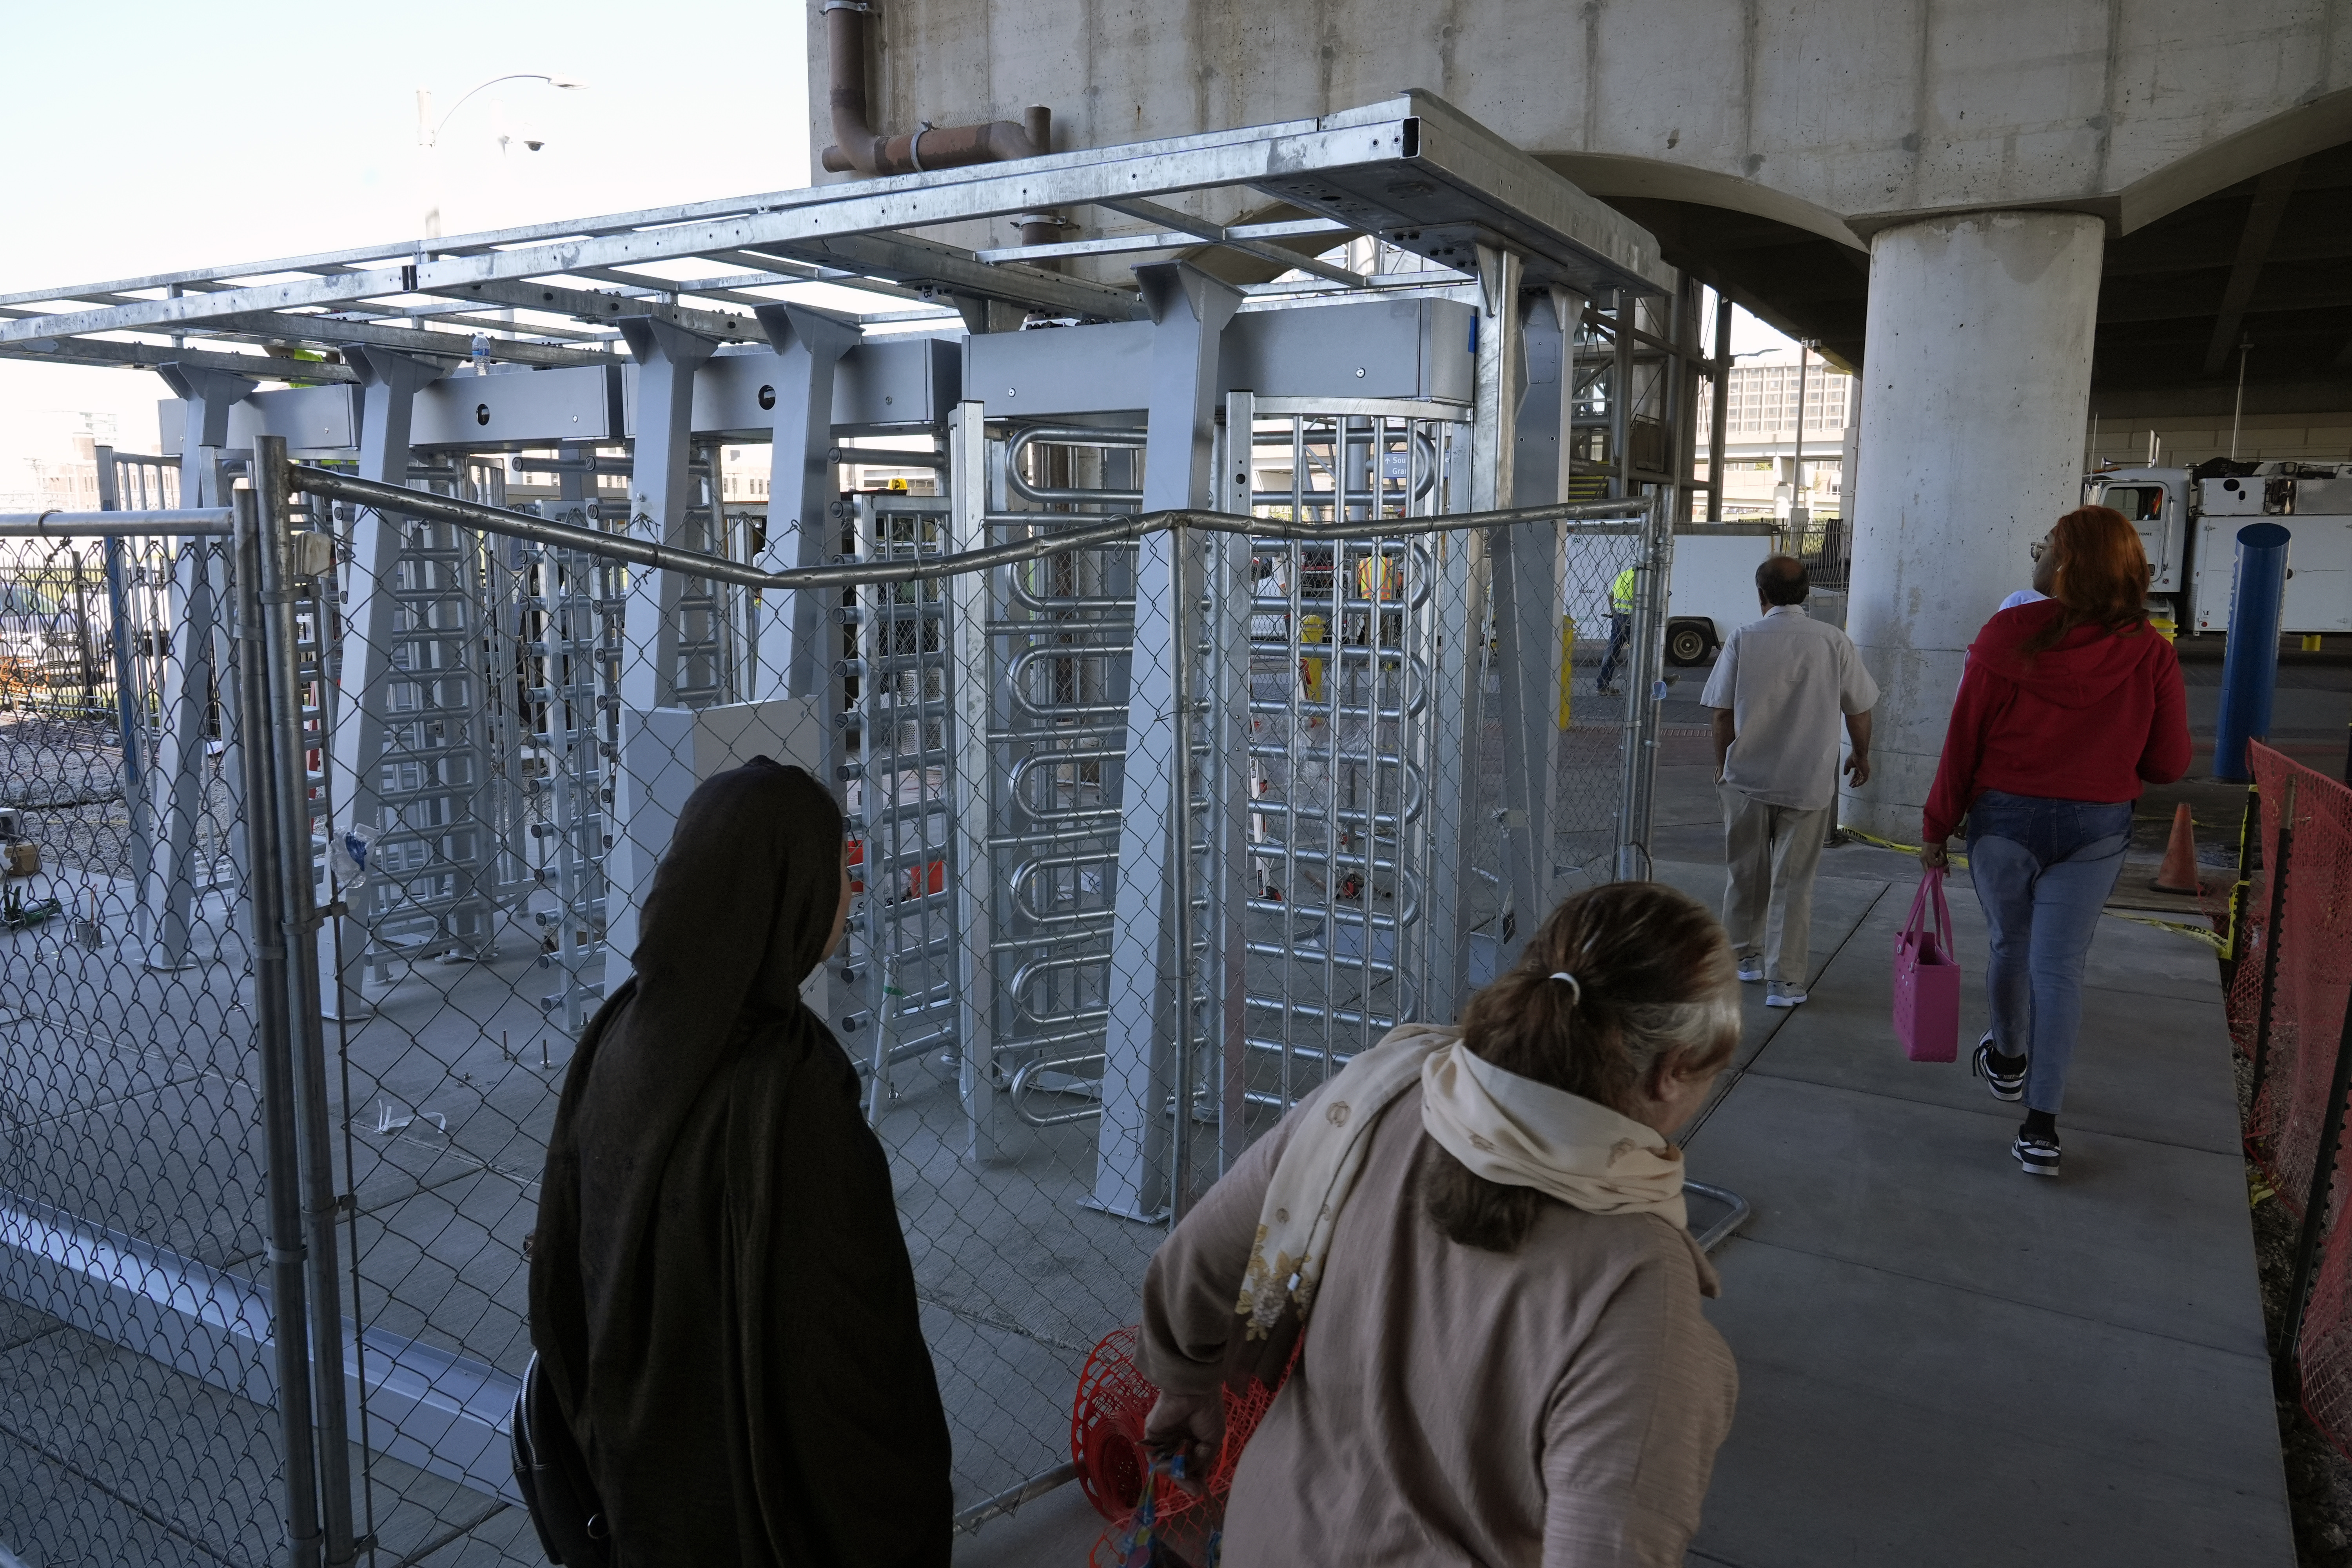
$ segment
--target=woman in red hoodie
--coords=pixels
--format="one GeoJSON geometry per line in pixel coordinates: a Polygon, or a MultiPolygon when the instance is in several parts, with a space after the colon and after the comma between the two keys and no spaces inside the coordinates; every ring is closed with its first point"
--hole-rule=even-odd
{"type": "Polygon", "coordinates": [[[1971,1059],[1996,1099],[2028,1104],[2012,1152],[2029,1173],[2056,1176],[2061,1154],[2055,1121],[2080,1022],[2083,970],[2100,911],[2119,874],[2142,782],[2170,783],[2185,772],[2191,753],[2181,679],[2172,646],[2149,629],[2144,601],[2150,574],[2139,537],[2117,510],[2088,506],[2064,515],[2034,548],[2033,586],[2048,598],[1996,613],[1971,644],[1934,785],[1924,811],[1922,860],[1932,868],[1947,865],[1946,842],[1965,816],[1971,877],[1991,935],[1988,986],[1991,1026],[1971,1059]]]}

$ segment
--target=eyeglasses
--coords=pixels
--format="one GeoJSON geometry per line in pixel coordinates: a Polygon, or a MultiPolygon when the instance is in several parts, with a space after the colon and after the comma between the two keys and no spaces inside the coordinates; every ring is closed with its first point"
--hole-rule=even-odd
{"type": "Polygon", "coordinates": [[[2049,547],[2047,541],[2035,541],[2029,545],[2029,555],[2031,560],[2038,563],[2049,547]]]}

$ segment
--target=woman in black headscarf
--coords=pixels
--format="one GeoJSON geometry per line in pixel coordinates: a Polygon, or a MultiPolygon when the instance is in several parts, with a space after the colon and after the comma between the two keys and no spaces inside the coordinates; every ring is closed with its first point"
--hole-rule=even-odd
{"type": "Polygon", "coordinates": [[[857,1074],[830,1031],[801,1001],[798,985],[837,945],[849,906],[842,816],[826,792],[803,772],[762,758],[705,781],[685,804],[644,910],[634,975],[590,1022],[570,1069],[551,1138],[530,1279],[531,1330],[542,1368],[600,1491],[619,1564],[908,1567],[948,1563],[951,1521],[949,1439],[883,1149],[859,1113],[857,1074]]]}

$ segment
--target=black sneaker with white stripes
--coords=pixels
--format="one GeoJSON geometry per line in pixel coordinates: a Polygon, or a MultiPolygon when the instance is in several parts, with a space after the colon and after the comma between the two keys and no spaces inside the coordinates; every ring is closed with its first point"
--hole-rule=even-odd
{"type": "Polygon", "coordinates": [[[2060,1173],[2061,1148],[2055,1132],[2038,1133],[2021,1127],[2011,1149],[2026,1173],[2055,1178],[2060,1173]]]}
{"type": "Polygon", "coordinates": [[[1993,1049],[1993,1036],[1988,1031],[1971,1057],[1971,1075],[1986,1079],[1990,1094],[1998,1100],[2014,1102],[2022,1099],[2029,1071],[2021,1058],[1997,1056],[1993,1049]],[[2016,1061],[2021,1063],[2014,1071],[2002,1070],[1996,1063],[2016,1061]]]}

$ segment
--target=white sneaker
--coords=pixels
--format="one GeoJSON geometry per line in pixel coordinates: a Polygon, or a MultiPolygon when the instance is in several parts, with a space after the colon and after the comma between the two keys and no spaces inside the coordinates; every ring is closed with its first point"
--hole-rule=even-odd
{"type": "Polygon", "coordinates": [[[1737,974],[1742,983],[1758,983],[1765,979],[1763,964],[1760,957],[1747,957],[1738,960],[1737,974]]]}
{"type": "Polygon", "coordinates": [[[1775,1007],[1792,1008],[1808,1001],[1807,993],[1801,987],[1792,986],[1778,982],[1772,982],[1768,988],[1766,1005],[1775,1007]]]}

